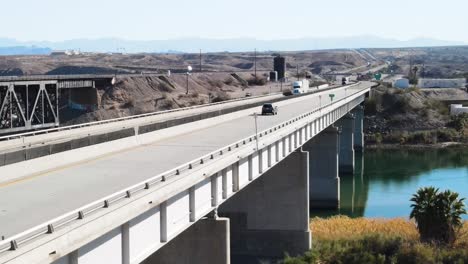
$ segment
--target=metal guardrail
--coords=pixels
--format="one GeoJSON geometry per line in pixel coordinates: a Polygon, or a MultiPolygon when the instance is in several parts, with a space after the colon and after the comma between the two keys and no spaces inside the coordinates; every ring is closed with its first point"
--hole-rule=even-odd
{"type": "MultiPolygon", "coordinates": [[[[346,97],[317,108],[309,112],[287,121],[249,137],[210,153],[200,158],[187,163],[151,178],[117,192],[77,209],[44,223],[36,226],[19,234],[15,235],[0,242],[0,253],[16,250],[22,245],[40,236],[53,233],[58,229],[74,221],[80,220],[84,219],[87,215],[91,214],[99,210],[108,208],[113,204],[132,197],[133,195],[142,191],[151,189],[155,185],[160,184],[165,182],[169,179],[179,176],[184,172],[192,170],[196,167],[203,165],[237,149],[260,138],[296,123],[304,118],[321,111],[325,108],[346,100],[350,97],[363,92],[361,90],[346,96],[346,97]]],[[[360,84],[358,83],[347,87],[351,87],[360,84]]]]}

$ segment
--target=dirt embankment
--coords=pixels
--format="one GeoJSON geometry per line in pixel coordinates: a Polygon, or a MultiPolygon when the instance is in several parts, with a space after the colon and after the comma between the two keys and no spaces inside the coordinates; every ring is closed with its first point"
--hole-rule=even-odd
{"type": "Polygon", "coordinates": [[[366,135],[366,140],[368,144],[399,144],[403,145],[420,144],[436,144],[441,142],[462,141],[465,139],[463,128],[459,128],[451,127],[452,119],[449,112],[449,105],[448,101],[459,100],[468,100],[468,93],[461,89],[432,89],[424,90],[416,89],[400,90],[396,89],[380,87],[372,91],[372,97],[366,101],[365,131],[366,135]]]}
{"type": "MultiPolygon", "coordinates": [[[[179,108],[244,97],[249,93],[253,96],[267,94],[281,91],[279,83],[269,83],[265,81],[259,81],[264,85],[248,85],[252,82],[253,75],[249,73],[234,74],[226,73],[195,73],[188,77],[188,95],[187,92],[187,75],[156,76],[148,77],[143,76],[139,77],[117,77],[115,85],[109,85],[97,88],[98,98],[98,105],[96,110],[85,113],[71,114],[64,113],[61,117],[70,116],[69,120],[61,123],[66,125],[134,115],[152,112],[179,108]]],[[[258,79],[263,80],[266,78],[263,73],[258,73],[258,79]]],[[[283,86],[288,87],[289,83],[283,86]]]]}

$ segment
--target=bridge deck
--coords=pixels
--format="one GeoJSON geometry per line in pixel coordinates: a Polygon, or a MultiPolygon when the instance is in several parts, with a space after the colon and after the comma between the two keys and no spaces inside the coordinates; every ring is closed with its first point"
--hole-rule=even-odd
{"type": "MultiPolygon", "coordinates": [[[[0,236],[8,237],[94,201],[110,194],[188,162],[255,133],[254,120],[252,116],[245,116],[234,120],[230,120],[217,125],[143,146],[108,155],[44,173],[28,177],[16,182],[0,185],[0,236]]],[[[258,127],[259,131],[267,129],[311,110],[331,101],[327,91],[322,97],[320,103],[318,94],[285,101],[280,103],[279,114],[275,116],[258,116],[258,127]]],[[[370,83],[364,83],[348,89],[347,95],[371,87],[370,83]]],[[[345,89],[339,89],[333,92],[335,96],[334,101],[345,97],[345,89]]]]}

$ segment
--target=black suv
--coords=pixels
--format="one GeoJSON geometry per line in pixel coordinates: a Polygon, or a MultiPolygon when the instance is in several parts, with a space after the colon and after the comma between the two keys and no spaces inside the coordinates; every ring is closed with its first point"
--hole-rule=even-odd
{"type": "Polygon", "coordinates": [[[275,115],[279,112],[277,112],[277,107],[274,107],[271,103],[267,103],[262,106],[262,115],[271,114],[275,115]]]}

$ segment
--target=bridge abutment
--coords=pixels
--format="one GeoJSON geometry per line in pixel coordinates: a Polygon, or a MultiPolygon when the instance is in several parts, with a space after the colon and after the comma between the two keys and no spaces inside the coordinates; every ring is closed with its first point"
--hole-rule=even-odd
{"type": "Polygon", "coordinates": [[[338,128],[331,126],[326,129],[306,143],[303,148],[304,150],[309,152],[309,163],[310,169],[309,173],[310,177],[310,193],[309,197],[310,203],[310,208],[338,208],[340,200],[340,181],[338,168],[339,156],[339,132],[338,128]]]}
{"type": "Polygon", "coordinates": [[[340,174],[352,175],[354,173],[355,161],[354,140],[355,122],[355,118],[351,114],[347,114],[338,121],[336,125],[341,128],[341,132],[339,136],[340,147],[339,154],[339,170],[340,174]]]}
{"type": "Polygon", "coordinates": [[[219,215],[229,217],[231,221],[231,252],[233,259],[256,258],[282,258],[285,251],[292,255],[301,254],[311,248],[311,233],[309,227],[309,186],[308,153],[298,150],[293,152],[286,158],[248,186],[219,207],[219,215]]]}
{"type": "Polygon", "coordinates": [[[166,245],[142,262],[142,264],[230,264],[230,243],[229,224],[230,220],[227,218],[203,218],[195,223],[195,224],[172,240],[166,245]]]}

